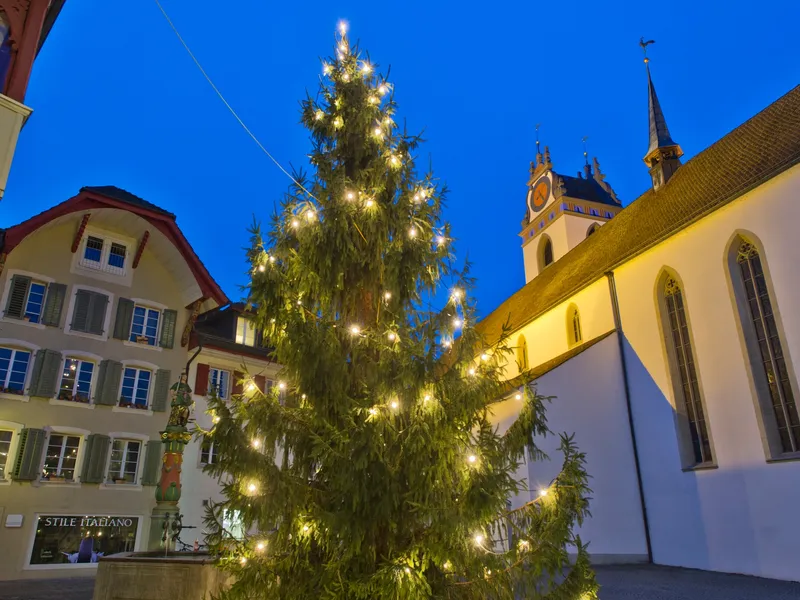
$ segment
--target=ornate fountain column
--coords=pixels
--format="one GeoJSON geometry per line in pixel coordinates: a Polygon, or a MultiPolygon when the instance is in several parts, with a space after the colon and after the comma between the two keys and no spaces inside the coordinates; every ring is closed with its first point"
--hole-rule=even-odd
{"type": "Polygon", "coordinates": [[[187,373],[182,373],[179,381],[171,386],[171,409],[166,429],[160,432],[161,440],[164,445],[160,480],[155,492],[157,503],[151,515],[148,550],[152,551],[163,550],[170,550],[175,519],[180,522],[178,505],[181,495],[181,473],[184,448],[192,438],[187,428],[192,404],[192,391],[187,382],[187,373]]]}

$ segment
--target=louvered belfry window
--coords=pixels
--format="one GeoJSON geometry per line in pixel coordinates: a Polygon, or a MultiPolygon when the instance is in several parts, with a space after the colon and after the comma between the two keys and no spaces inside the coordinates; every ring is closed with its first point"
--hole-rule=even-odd
{"type": "Polygon", "coordinates": [[[680,396],[678,400],[684,404],[695,464],[707,463],[713,461],[705,413],[701,398],[694,355],[690,337],[682,291],[676,280],[670,277],[665,282],[664,294],[669,328],[665,332],[666,342],[671,348],[679,378],[679,385],[675,387],[680,396]]]}
{"type": "Polygon", "coordinates": [[[755,246],[749,242],[743,240],[738,249],[737,260],[744,286],[745,299],[754,330],[758,348],[758,361],[763,369],[777,426],[780,442],[783,452],[796,452],[800,450],[800,421],[777,325],[760,255],[755,246]]]}

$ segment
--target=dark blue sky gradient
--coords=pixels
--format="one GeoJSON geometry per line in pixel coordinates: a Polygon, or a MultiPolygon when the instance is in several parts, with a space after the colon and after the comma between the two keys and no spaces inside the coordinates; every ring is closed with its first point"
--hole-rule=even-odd
{"type": "MultiPolygon", "coordinates": [[[[485,314],[525,283],[519,235],[529,163],[534,153],[534,124],[541,121],[541,138],[551,149],[555,169],[572,176],[582,166],[582,136],[625,205],[645,190],[650,180],[642,160],[647,144],[646,80],[638,39],[643,35],[658,41],[650,50],[652,73],[672,134],[690,158],[800,82],[796,36],[800,5],[797,0],[648,3],[566,2],[465,3],[439,2],[268,2],[252,0],[226,4],[204,0],[163,0],[164,6],[209,74],[262,142],[284,164],[302,165],[310,145],[299,120],[298,103],[307,90],[315,93],[321,68],[319,58],[330,54],[337,20],[348,19],[352,34],[382,67],[390,66],[401,118],[428,140],[419,157],[431,155],[435,172],[451,189],[446,216],[452,222],[459,256],[473,260],[480,311],[485,314]]],[[[235,300],[246,277],[243,251],[253,214],[265,221],[289,182],[238,126],[194,66],[152,1],[69,0],[35,65],[26,101],[35,111],[22,133],[0,213],[0,226],[12,225],[74,195],[83,185],[117,185],[177,214],[179,225],[222,288],[235,300]]]]}

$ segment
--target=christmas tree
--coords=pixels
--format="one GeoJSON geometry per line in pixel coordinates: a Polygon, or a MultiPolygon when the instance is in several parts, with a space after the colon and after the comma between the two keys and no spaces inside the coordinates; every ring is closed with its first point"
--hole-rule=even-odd
{"type": "Polygon", "coordinates": [[[319,93],[302,102],[302,122],[312,135],[311,175],[298,174],[265,232],[255,225],[248,255],[252,275],[248,291],[257,326],[281,369],[279,382],[266,391],[246,382],[244,394],[230,403],[211,399],[218,462],[205,468],[224,482],[224,501],[208,508],[209,544],[234,578],[225,598],[450,599],[595,598],[597,589],[584,546],[573,531],[588,512],[588,489],[583,457],[569,437],[561,436],[562,470],[547,489],[528,492],[522,466],[543,456],[534,439],[547,433],[543,398],[522,378],[508,382],[503,369],[514,353],[505,336],[488,345],[475,329],[475,304],[470,295],[473,284],[465,269],[456,269],[450,228],[442,219],[444,188],[432,174],[418,175],[414,160],[421,138],[397,129],[393,86],[349,40],[343,27],[336,39],[335,56],[324,62],[319,93]],[[502,434],[491,421],[495,403],[512,400],[519,404],[519,418],[502,434]],[[246,534],[235,536],[224,516],[237,515],[246,534]],[[443,288],[449,297],[440,308],[431,304],[443,288]]]}

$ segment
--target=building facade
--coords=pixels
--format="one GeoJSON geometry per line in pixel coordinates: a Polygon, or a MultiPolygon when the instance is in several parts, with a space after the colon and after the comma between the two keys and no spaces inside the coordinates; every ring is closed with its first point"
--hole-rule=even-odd
{"type": "MultiPolygon", "coordinates": [[[[496,340],[508,318],[517,355],[507,366],[507,376],[533,379],[542,394],[558,396],[547,409],[551,430],[575,433],[578,446],[587,453],[592,492],[591,516],[580,531],[596,561],[651,561],[660,564],[798,580],[800,524],[792,513],[800,498],[800,422],[796,400],[800,392],[793,357],[800,356],[800,321],[791,309],[800,299],[796,267],[800,254],[793,236],[800,214],[800,86],[682,165],[682,151],[670,134],[648,69],[649,146],[645,158],[653,188],[590,231],[557,249],[555,238],[545,261],[542,237],[570,213],[556,193],[549,156],[533,164],[522,234],[526,284],[478,325],[489,341],[496,340]],[[547,228],[537,230],[543,214],[547,228]]],[[[531,494],[549,482],[558,467],[558,455],[551,452],[552,462],[527,465],[531,494]]],[[[498,406],[496,417],[501,427],[513,420],[518,412],[513,397],[498,406]]]]}
{"type": "Polygon", "coordinates": [[[143,548],[146,544],[155,489],[160,473],[162,445],[159,432],[165,428],[169,406],[169,389],[187,367],[190,324],[199,312],[227,303],[227,299],[191,249],[176,223],[175,216],[116,187],[83,188],[78,195],[2,233],[0,289],[0,554],[0,579],[66,575],[89,568],[104,554],[143,548]]]}

